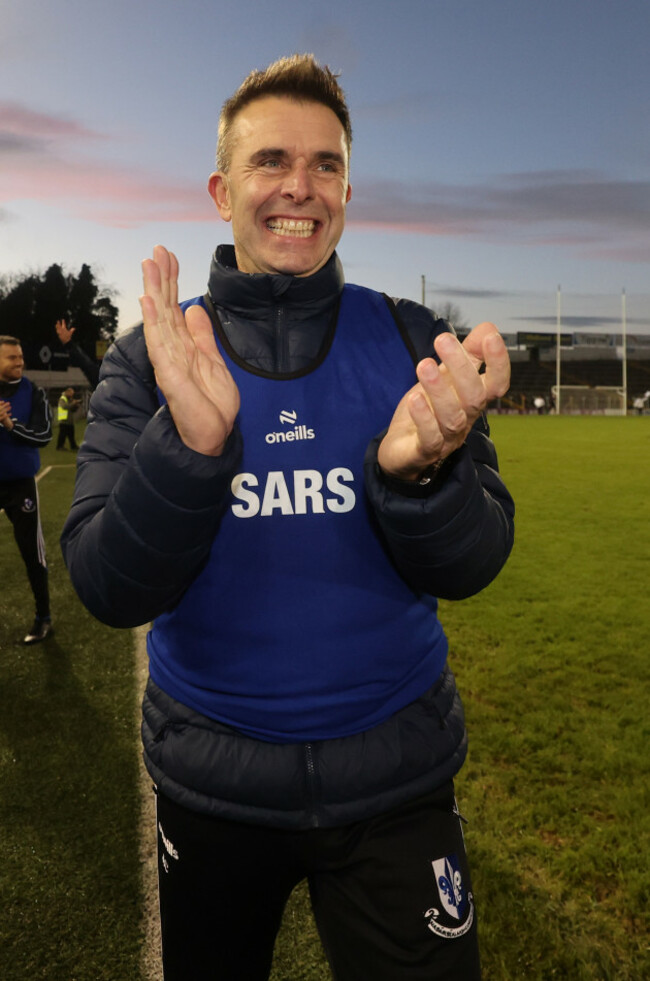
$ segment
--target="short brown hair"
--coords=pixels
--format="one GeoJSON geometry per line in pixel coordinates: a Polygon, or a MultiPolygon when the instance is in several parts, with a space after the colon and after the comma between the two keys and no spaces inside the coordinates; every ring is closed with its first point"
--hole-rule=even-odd
{"type": "Polygon", "coordinates": [[[310,101],[323,104],[334,112],[344,128],[349,155],[352,139],[352,130],[349,112],[343,91],[337,81],[338,74],[332,72],[328,66],[321,66],[312,54],[296,54],[277,60],[262,71],[253,70],[235,92],[223,105],[220,116],[217,150],[217,169],[226,173],[229,167],[232,148],[230,136],[233,123],[238,113],[251,102],[266,96],[285,96],[298,101],[310,101]]]}
{"type": "Polygon", "coordinates": [[[22,342],[18,339],[12,336],[6,335],[0,335],[0,346],[6,345],[17,346],[22,346],[22,342]]]}

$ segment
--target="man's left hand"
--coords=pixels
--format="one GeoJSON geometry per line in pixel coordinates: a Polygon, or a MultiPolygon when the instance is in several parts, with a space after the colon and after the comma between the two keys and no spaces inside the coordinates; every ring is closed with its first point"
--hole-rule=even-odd
{"type": "Polygon", "coordinates": [[[415,481],[429,466],[442,461],[463,444],[472,426],[489,401],[507,393],[510,381],[510,361],[504,341],[494,324],[486,322],[476,326],[462,343],[450,332],[441,333],[434,341],[434,348],[441,361],[439,366],[433,358],[426,358],[417,365],[418,382],[401,400],[379,448],[378,461],[383,473],[408,481],[415,481]],[[478,374],[483,363],[486,372],[478,374]]]}
{"type": "Polygon", "coordinates": [[[12,406],[10,402],[0,401],[0,424],[9,430],[13,429],[14,425],[11,415],[12,406]]]}
{"type": "Polygon", "coordinates": [[[71,341],[76,329],[77,328],[68,328],[65,318],[56,321],[55,326],[55,330],[62,345],[67,345],[71,341]]]}

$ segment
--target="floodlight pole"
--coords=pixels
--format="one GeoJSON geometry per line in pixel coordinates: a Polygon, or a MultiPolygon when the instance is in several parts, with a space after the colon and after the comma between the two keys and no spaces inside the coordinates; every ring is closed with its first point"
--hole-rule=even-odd
{"type": "Polygon", "coordinates": [[[627,329],[626,306],[626,291],[624,287],[622,290],[622,383],[624,399],[623,411],[623,415],[627,415],[627,329]]]}
{"type": "Polygon", "coordinates": [[[559,284],[557,289],[556,310],[556,414],[559,415],[561,410],[561,391],[560,387],[561,381],[561,357],[560,353],[561,345],[561,287],[559,284]]]}

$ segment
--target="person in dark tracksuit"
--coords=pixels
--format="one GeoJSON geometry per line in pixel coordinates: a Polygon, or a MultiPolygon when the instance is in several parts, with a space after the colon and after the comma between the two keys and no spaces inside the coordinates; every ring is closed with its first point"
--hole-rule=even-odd
{"type": "Polygon", "coordinates": [[[337,251],[348,201],[351,130],[346,101],[334,75],[308,55],[295,55],[250,75],[223,108],[219,127],[218,168],[207,185],[221,217],[232,225],[234,244],[217,246],[205,295],[178,304],[178,261],[160,245],[144,264],[143,324],[119,336],[103,361],[101,383],[92,397],[73,501],[61,541],[76,592],[94,616],[116,628],[154,622],[147,639],[150,674],[143,705],[144,760],[156,787],[164,981],[267,981],[284,906],[295,885],[306,878],[318,928],[335,981],[478,981],[480,976],[475,905],[453,782],[467,754],[467,733],[436,600],[470,597],[496,578],[513,545],[514,504],[501,479],[484,408],[508,389],[510,361],[495,325],[482,323],[461,344],[447,323],[419,304],[346,283],[337,251]]]}
{"type": "Polygon", "coordinates": [[[35,618],[32,626],[24,638],[24,643],[31,644],[42,641],[53,632],[49,601],[48,574],[39,510],[38,492],[35,478],[40,466],[39,448],[46,445],[52,437],[52,423],[50,407],[44,392],[23,375],[24,360],[20,341],[12,336],[0,335],[0,505],[13,525],[14,536],[25,565],[35,602],[35,618]]]}

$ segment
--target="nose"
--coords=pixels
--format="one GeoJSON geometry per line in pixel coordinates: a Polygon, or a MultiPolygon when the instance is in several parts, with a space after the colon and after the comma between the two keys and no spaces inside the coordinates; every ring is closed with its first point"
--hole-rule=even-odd
{"type": "Polygon", "coordinates": [[[301,161],[296,161],[287,174],[283,183],[282,190],[283,196],[288,198],[297,203],[301,203],[310,199],[313,197],[313,187],[312,178],[309,169],[305,163],[301,161]]]}

